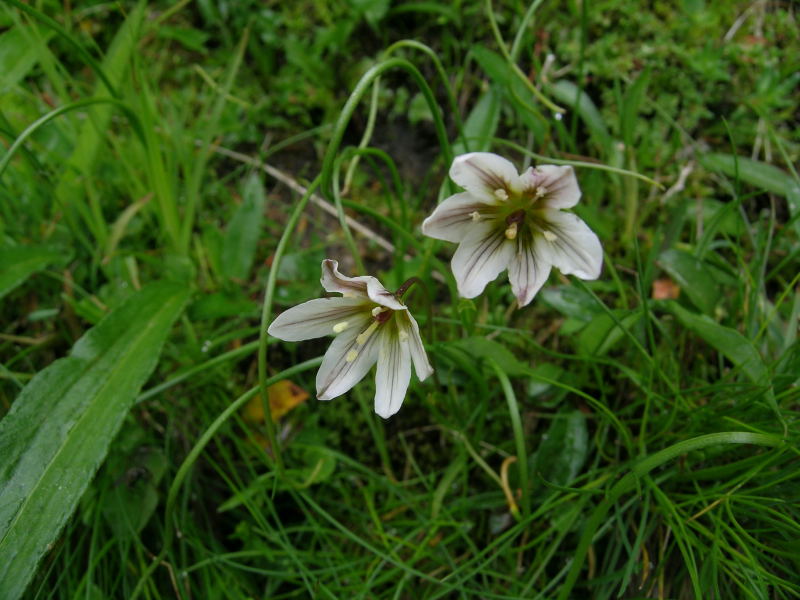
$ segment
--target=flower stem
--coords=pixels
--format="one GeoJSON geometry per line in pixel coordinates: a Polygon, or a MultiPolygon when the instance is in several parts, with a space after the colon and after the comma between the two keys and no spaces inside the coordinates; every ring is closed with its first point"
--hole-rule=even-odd
{"type": "Polygon", "coordinates": [[[281,260],[292,234],[303,211],[311,196],[320,184],[321,178],[319,175],[308,187],[305,193],[295,207],[287,222],[286,227],[276,248],[267,280],[262,311],[259,339],[258,360],[258,372],[259,386],[265,419],[265,428],[272,450],[276,469],[279,475],[283,473],[283,462],[280,448],[275,432],[275,425],[272,418],[269,402],[267,379],[267,329],[271,316],[274,293],[281,260]]]}

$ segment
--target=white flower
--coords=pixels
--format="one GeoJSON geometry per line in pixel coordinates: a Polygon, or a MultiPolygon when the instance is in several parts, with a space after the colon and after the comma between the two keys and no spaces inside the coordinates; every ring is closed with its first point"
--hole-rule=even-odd
{"type": "Polygon", "coordinates": [[[377,362],[375,412],[385,419],[399,411],[409,384],[412,361],[419,380],[424,380],[433,372],[420,337],[418,324],[398,297],[386,290],[376,278],[371,276],[347,277],[338,272],[338,261],[327,259],[322,262],[321,284],[327,292],[338,292],[343,296],[311,300],[285,311],[273,321],[268,330],[270,335],[286,341],[298,341],[321,337],[332,334],[337,335],[326,352],[316,378],[317,396],[319,400],[330,400],[347,392],[366,375],[373,364],[377,362]]]}
{"type": "Polygon", "coordinates": [[[422,232],[430,237],[459,243],[451,264],[460,295],[467,298],[475,297],[506,268],[513,292],[520,307],[527,305],[548,278],[552,266],[557,266],[564,274],[573,274],[583,279],[597,279],[602,265],[602,249],[598,238],[578,216],[562,210],[576,206],[581,194],[572,166],[542,165],[519,174],[511,162],[493,153],[475,152],[456,157],[450,170],[450,178],[466,190],[444,200],[422,224],[422,232]]]}

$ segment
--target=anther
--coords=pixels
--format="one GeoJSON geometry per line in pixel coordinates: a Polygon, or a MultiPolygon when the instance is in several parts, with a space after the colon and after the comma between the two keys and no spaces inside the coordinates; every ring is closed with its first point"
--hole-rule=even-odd
{"type": "Polygon", "coordinates": [[[354,350],[350,350],[347,354],[345,358],[346,362],[350,363],[354,361],[357,357],[358,355],[358,351],[354,350]]]}
{"type": "Polygon", "coordinates": [[[371,314],[375,317],[376,317],[382,312],[387,309],[379,306],[377,306],[372,309],[371,314]]]}
{"type": "Polygon", "coordinates": [[[345,330],[349,324],[349,322],[347,321],[341,321],[343,322],[336,323],[333,327],[333,332],[338,334],[345,330]]]}
{"type": "Polygon", "coordinates": [[[507,200],[509,196],[508,195],[507,191],[505,189],[499,188],[501,189],[496,189],[494,192],[494,196],[497,198],[501,200],[507,200]]]}
{"type": "Polygon", "coordinates": [[[401,342],[406,341],[408,338],[409,337],[407,332],[406,331],[401,329],[399,332],[399,338],[401,342]]]}
{"type": "Polygon", "coordinates": [[[557,239],[557,235],[555,234],[551,231],[547,230],[543,230],[543,235],[547,241],[552,242],[553,242],[557,239]]]}
{"type": "Polygon", "coordinates": [[[471,217],[473,222],[476,222],[480,220],[481,218],[481,216],[479,212],[477,211],[472,211],[474,212],[470,213],[470,217],[471,217]]]}
{"type": "Polygon", "coordinates": [[[505,237],[510,240],[514,240],[517,236],[518,232],[518,224],[514,221],[505,231],[505,237]]]}
{"type": "Polygon", "coordinates": [[[547,193],[547,189],[543,186],[539,186],[536,190],[535,195],[536,199],[544,197],[547,193]]]}
{"type": "Polygon", "coordinates": [[[366,330],[357,336],[356,342],[359,346],[363,346],[378,326],[379,322],[375,319],[369,326],[366,330]]]}

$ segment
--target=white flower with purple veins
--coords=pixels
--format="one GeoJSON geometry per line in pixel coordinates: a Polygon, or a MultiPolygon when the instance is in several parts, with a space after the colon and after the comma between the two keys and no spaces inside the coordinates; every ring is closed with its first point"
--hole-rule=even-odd
{"type": "Polygon", "coordinates": [[[310,300],[281,313],[268,328],[269,334],[285,341],[298,341],[317,338],[332,334],[336,336],[325,354],[316,378],[317,397],[321,400],[330,400],[347,392],[368,373],[373,364],[377,363],[375,405],[375,412],[385,419],[399,411],[410,381],[412,362],[419,380],[424,380],[433,372],[422,343],[417,323],[400,299],[413,281],[407,282],[394,294],[386,290],[376,278],[370,276],[348,277],[338,272],[338,261],[327,259],[322,262],[321,284],[327,292],[339,292],[342,296],[310,300]]]}
{"type": "Polygon", "coordinates": [[[558,267],[564,274],[573,274],[583,279],[597,279],[602,265],[602,249],[598,238],[577,215],[563,211],[576,205],[582,195],[571,166],[541,165],[519,174],[511,162],[493,153],[474,152],[456,157],[450,170],[452,180],[466,190],[444,200],[422,224],[422,231],[425,235],[459,244],[451,263],[460,295],[469,299],[478,296],[505,268],[519,307],[528,305],[547,279],[552,266],[558,267]]]}

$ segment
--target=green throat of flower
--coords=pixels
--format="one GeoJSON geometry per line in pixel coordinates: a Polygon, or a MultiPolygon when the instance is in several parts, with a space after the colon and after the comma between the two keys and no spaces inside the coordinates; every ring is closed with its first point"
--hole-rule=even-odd
{"type": "Polygon", "coordinates": [[[550,224],[545,217],[546,213],[540,201],[548,192],[544,187],[540,186],[519,193],[504,189],[497,189],[494,194],[500,202],[487,208],[482,214],[475,212],[471,215],[474,221],[478,221],[485,217],[492,219],[503,229],[504,236],[509,240],[518,240],[529,243],[535,235],[540,235],[550,242],[554,241],[557,237],[550,224]]]}

